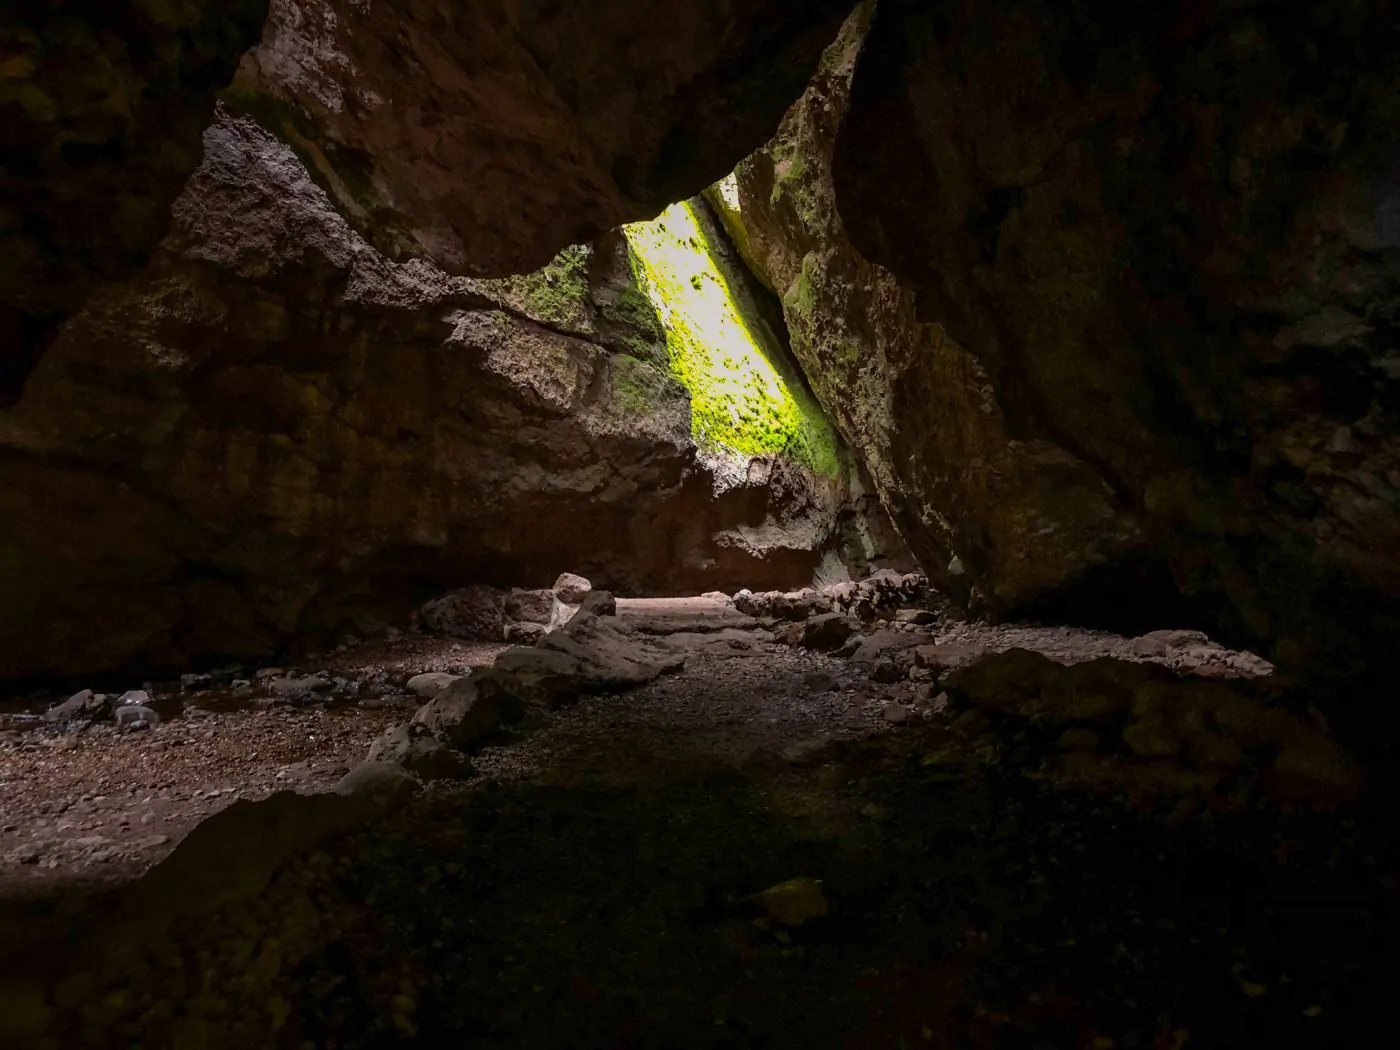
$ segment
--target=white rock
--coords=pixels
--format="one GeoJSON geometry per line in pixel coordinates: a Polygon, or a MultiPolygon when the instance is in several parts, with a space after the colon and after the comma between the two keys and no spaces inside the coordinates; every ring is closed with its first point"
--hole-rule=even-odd
{"type": "Polygon", "coordinates": [[[138,704],[125,704],[118,707],[115,712],[116,721],[119,726],[134,725],[142,722],[151,727],[158,724],[160,720],[159,715],[152,709],[146,706],[138,704]]]}
{"type": "Polygon", "coordinates": [[[570,573],[564,573],[558,577],[552,589],[561,602],[571,605],[576,605],[580,604],[587,592],[593,589],[592,583],[584,577],[570,573]]]}

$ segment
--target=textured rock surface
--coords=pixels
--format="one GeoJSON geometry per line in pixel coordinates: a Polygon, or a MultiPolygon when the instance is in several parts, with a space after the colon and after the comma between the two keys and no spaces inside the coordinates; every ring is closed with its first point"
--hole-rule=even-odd
{"type": "Polygon", "coordinates": [[[88,672],[135,661],[174,666],[209,655],[254,657],[293,637],[331,636],[360,617],[399,615],[454,583],[550,583],[565,568],[622,592],[701,591],[734,578],[787,586],[808,580],[838,539],[844,483],[816,476],[783,457],[755,460],[747,477],[720,482],[695,460],[686,390],[664,372],[660,329],[631,280],[621,237],[566,251],[542,273],[492,282],[452,278],[420,262],[390,264],[354,234],[289,151],[247,120],[223,117],[207,134],[208,160],[175,207],[175,229],[148,271],[133,284],[104,293],[65,332],[32,380],[22,405],[0,415],[0,676],[88,672]]]}
{"type": "Polygon", "coordinates": [[[1390,658],[1400,584],[1400,361],[1395,355],[1400,279],[1400,156],[1393,148],[1400,96],[1399,26],[1380,3],[1263,8],[1243,3],[1126,6],[1103,0],[967,5],[882,1],[860,60],[837,148],[834,183],[844,225],[856,248],[916,288],[918,318],[940,324],[981,363],[1009,420],[1091,463],[1122,500],[1143,513],[1151,543],[1170,557],[1177,580],[1234,639],[1267,644],[1286,665],[1346,673],[1390,658]]]}
{"type": "Polygon", "coordinates": [[[407,0],[273,0],[264,39],[245,59],[229,97],[294,146],[351,221],[391,258],[422,253],[449,272],[494,276],[541,267],[564,245],[586,241],[624,221],[651,217],[664,206],[697,192],[762,143],[803,87],[850,6],[849,0],[767,0],[739,5],[702,0],[660,5],[598,0],[561,4],[502,4],[407,0]]]}
{"type": "Polygon", "coordinates": [[[230,81],[242,53],[258,40],[268,0],[184,0],[179,4],[121,0],[102,3],[61,4],[32,0],[9,0],[0,11],[0,320],[0,406],[13,401],[38,355],[99,282],[130,277],[143,266],[170,226],[169,207],[201,160],[201,135],[212,114],[216,92],[230,81]]]}
{"type": "Polygon", "coordinates": [[[1025,609],[1042,599],[1140,559],[1144,542],[1135,521],[1091,467],[1051,441],[1022,435],[1005,414],[991,380],[973,355],[949,338],[941,326],[916,319],[914,297],[888,271],[866,262],[848,240],[835,204],[830,167],[857,57],[872,9],[866,4],[850,19],[805,95],[788,114],[772,144],[739,165],[734,179],[707,194],[756,270],[781,298],[793,348],[822,404],[863,458],[882,498],[912,549],[944,590],[973,598],[975,607],[997,614],[1025,609]]]}

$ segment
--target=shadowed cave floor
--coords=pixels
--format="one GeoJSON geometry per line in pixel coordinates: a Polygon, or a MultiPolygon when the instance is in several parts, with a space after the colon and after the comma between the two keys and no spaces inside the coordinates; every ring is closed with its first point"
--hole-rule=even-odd
{"type": "MultiPolygon", "coordinates": [[[[892,730],[879,715],[878,691],[834,659],[767,646],[750,657],[697,654],[683,672],[631,693],[587,699],[517,744],[490,749],[477,761],[485,776],[462,789],[433,788],[375,826],[286,866],[256,903],[239,903],[151,945],[133,945],[120,977],[93,984],[94,959],[64,958],[49,1046],[71,1047],[894,1048],[1356,1047],[1386,1011],[1394,974],[1396,864],[1383,817],[1364,804],[1337,812],[1281,812],[1267,801],[1243,812],[1183,811],[1058,786],[1040,777],[1049,745],[1029,734],[938,720],[892,730]],[[752,895],[796,877],[819,879],[830,913],[789,929],[765,921],[752,895]],[[836,742],[782,754],[817,731],[836,742]],[[812,692],[813,675],[830,675],[836,686],[812,692]]],[[[23,906],[77,929],[99,904],[60,895],[23,906]]]]}

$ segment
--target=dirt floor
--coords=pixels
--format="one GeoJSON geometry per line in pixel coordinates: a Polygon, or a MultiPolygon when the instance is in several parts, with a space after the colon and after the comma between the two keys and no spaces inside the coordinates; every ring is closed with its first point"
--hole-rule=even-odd
{"type": "Polygon", "coordinates": [[[193,825],[237,799],[260,800],[279,790],[326,791],[363,757],[374,737],[410,716],[422,700],[403,688],[408,678],[423,671],[460,672],[489,664],[504,646],[404,636],[396,641],[365,645],[290,668],[239,668],[183,689],[178,682],[152,685],[154,708],[163,719],[151,729],[122,729],[105,719],[79,731],[44,721],[43,712],[66,697],[40,693],[0,705],[0,893],[41,892],[55,884],[117,882],[139,874],[170,852],[193,825]],[[330,689],[279,694],[273,685],[288,675],[325,678],[330,689]]]}
{"type": "MultiPolygon", "coordinates": [[[[54,731],[16,726],[0,757],[6,799],[7,889],[26,894],[25,914],[49,916],[81,947],[54,963],[65,976],[36,1026],[54,1047],[839,1048],[1033,1048],[1360,1047],[1387,1010],[1395,973],[1397,861],[1386,812],[1364,802],[1335,812],[1281,811],[1266,801],[1240,812],[1192,811],[1058,786],[1044,774],[1055,746],[1025,731],[952,716],[924,680],[880,681],[879,663],[799,651],[750,632],[699,643],[683,671],[628,693],[588,698],[474,757],[480,776],[461,786],[434,785],[378,824],[282,868],[259,899],[216,910],[199,926],[124,945],[120,963],[84,947],[78,931],[102,898],[78,899],[70,888],[95,877],[118,881],[161,857],[202,811],[287,784],[315,790],[357,760],[370,739],[416,703],[401,688],[412,673],[480,666],[495,654],[414,638],[296,670],[373,684],[307,703],[257,704],[211,717],[174,715],[153,731],[92,731],[74,744],[48,744],[54,731]],[[102,860],[75,841],[93,833],[132,845],[102,860]],[[40,861],[14,854],[40,841],[40,861]]],[[[1116,636],[1054,628],[953,625],[890,632],[886,644],[1031,645],[1067,661],[1101,655],[1180,660],[1116,636]]],[[[1258,662],[1200,645],[1195,662],[1235,673],[1258,662]]]]}

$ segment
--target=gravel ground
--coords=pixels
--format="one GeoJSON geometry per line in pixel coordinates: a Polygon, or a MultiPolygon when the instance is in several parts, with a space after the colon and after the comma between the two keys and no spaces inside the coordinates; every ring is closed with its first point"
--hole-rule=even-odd
{"type": "Polygon", "coordinates": [[[260,800],[281,789],[309,793],[327,790],[364,756],[371,742],[388,727],[408,718],[421,701],[401,688],[410,676],[426,671],[459,672],[489,664],[505,646],[407,637],[313,659],[294,667],[240,670],[252,684],[239,695],[229,687],[180,691],[178,684],[155,690],[154,706],[166,719],[149,730],[120,729],[106,720],[82,729],[47,724],[38,714],[67,697],[38,695],[0,705],[0,895],[48,890],[59,884],[120,881],[138,875],[168,854],[192,826],[238,799],[260,800]],[[327,693],[291,701],[271,695],[272,671],[342,680],[327,693]]]}
{"type": "MultiPolygon", "coordinates": [[[[58,883],[119,881],[137,875],[164,857],[196,823],[239,798],[257,800],[279,790],[326,791],[365,754],[374,737],[408,717],[420,701],[402,688],[412,675],[430,671],[462,672],[490,664],[505,645],[458,642],[409,635],[308,659],[295,667],[238,670],[250,687],[180,690],[177,684],[155,689],[155,705],[166,719],[150,731],[120,730],[107,722],[77,731],[44,723],[37,715],[64,696],[34,696],[0,707],[0,793],[6,801],[0,828],[0,894],[43,889],[58,883]],[[272,694],[268,683],[285,676],[317,675],[333,684],[329,690],[289,702],[272,694]]],[[[675,636],[695,645],[684,670],[629,693],[588,698],[507,745],[488,748],[475,759],[482,776],[466,789],[475,791],[486,782],[609,785],[658,781],[715,768],[780,767],[832,742],[856,741],[931,715],[932,690],[927,681],[877,682],[870,664],[790,648],[764,640],[769,634],[730,630],[721,641],[695,632],[675,636]]],[[[943,627],[886,626],[869,632],[887,651],[928,643],[1000,650],[1024,646],[1068,663],[1104,656],[1154,660],[1201,673],[1264,673],[1269,666],[1248,654],[1233,654],[1192,635],[1171,649],[1106,633],[1059,627],[951,623],[943,627]]],[[[631,613],[693,632],[698,614],[684,600],[639,602],[631,613]]]]}

